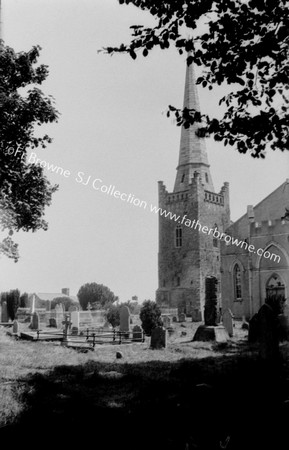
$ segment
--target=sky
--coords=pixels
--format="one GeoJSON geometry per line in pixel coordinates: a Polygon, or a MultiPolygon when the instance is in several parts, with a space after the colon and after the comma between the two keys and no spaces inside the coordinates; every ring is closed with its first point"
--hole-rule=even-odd
{"type": "MultiPolygon", "coordinates": [[[[49,66],[49,76],[40,89],[54,97],[57,110],[61,113],[58,123],[43,127],[43,134],[47,132],[54,140],[47,148],[34,151],[39,159],[69,171],[68,177],[46,171],[48,179],[60,189],[54,194],[51,206],[47,208],[45,218],[49,223],[48,231],[41,230],[34,233],[19,232],[13,236],[19,244],[20,258],[17,264],[2,255],[0,259],[0,292],[17,288],[22,292],[60,292],[61,288],[68,287],[72,295],[76,295],[82,284],[89,282],[102,283],[110,288],[124,302],[137,295],[139,300],[154,299],[157,287],[158,217],[148,210],[93,189],[92,182],[97,179],[96,185],[114,186],[118,190],[153,205],[158,205],[158,181],[163,180],[169,191],[173,189],[179,150],[180,130],[166,114],[168,105],[182,106],[185,75],[185,58],[172,48],[166,51],[155,49],[147,58],[139,57],[134,61],[127,55],[108,55],[97,51],[106,46],[112,46],[129,41],[131,24],[153,24],[153,19],[146,13],[133,6],[121,5],[115,0],[2,0],[2,36],[6,44],[18,51],[27,51],[34,45],[42,46],[40,62],[49,66]],[[83,183],[79,183],[81,171],[83,183]]],[[[245,213],[247,205],[255,205],[289,177],[289,153],[268,151],[265,160],[256,160],[249,155],[241,155],[234,149],[208,139],[206,143],[216,193],[225,181],[230,182],[231,218],[235,220],[245,213]]],[[[201,110],[218,117],[220,113],[218,99],[226,92],[226,87],[210,91],[199,87],[201,110]]]]}

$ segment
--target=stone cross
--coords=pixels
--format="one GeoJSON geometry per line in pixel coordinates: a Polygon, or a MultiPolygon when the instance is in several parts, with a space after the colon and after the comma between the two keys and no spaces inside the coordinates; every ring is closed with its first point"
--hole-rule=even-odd
{"type": "Polygon", "coordinates": [[[33,294],[32,297],[31,309],[31,313],[32,315],[35,311],[35,294],[33,294]]]}
{"type": "Polygon", "coordinates": [[[64,322],[63,320],[62,323],[64,325],[63,336],[63,345],[65,345],[68,341],[68,333],[69,327],[70,327],[72,323],[69,318],[69,315],[67,315],[66,314],[64,322]]]}

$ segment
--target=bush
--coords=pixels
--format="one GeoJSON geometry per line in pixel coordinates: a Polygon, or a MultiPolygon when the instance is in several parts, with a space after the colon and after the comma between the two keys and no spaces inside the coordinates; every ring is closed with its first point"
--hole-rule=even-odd
{"type": "Polygon", "coordinates": [[[78,305],[79,304],[72,299],[68,297],[57,297],[53,299],[51,303],[51,309],[55,309],[56,305],[58,304],[62,304],[64,308],[65,311],[68,311],[69,307],[74,305],[78,305]]]}
{"type": "Polygon", "coordinates": [[[265,303],[266,303],[271,307],[274,312],[276,316],[284,313],[284,308],[286,300],[284,296],[285,295],[279,295],[275,294],[270,296],[265,299],[265,303]]]}
{"type": "Polygon", "coordinates": [[[17,310],[20,304],[20,291],[17,289],[13,289],[15,290],[12,290],[8,293],[6,301],[7,301],[7,308],[8,314],[11,320],[13,320],[15,319],[17,310]]]}
{"type": "Polygon", "coordinates": [[[114,295],[114,293],[106,286],[94,282],[92,283],[87,283],[82,286],[79,290],[77,295],[80,304],[83,310],[87,310],[90,303],[91,309],[105,309],[109,307],[116,301],[118,300],[118,297],[114,295]]]}
{"type": "Polygon", "coordinates": [[[119,313],[120,307],[115,305],[111,305],[107,313],[107,317],[106,315],[107,320],[112,326],[114,328],[120,324],[120,315],[119,313]]]}
{"type": "Polygon", "coordinates": [[[23,308],[27,308],[29,304],[29,302],[28,293],[24,292],[25,293],[21,294],[20,299],[20,307],[23,308]]]}
{"type": "Polygon", "coordinates": [[[146,335],[150,336],[151,334],[152,329],[158,326],[162,326],[161,311],[159,307],[156,303],[156,302],[149,300],[145,300],[141,309],[140,316],[141,321],[142,323],[142,327],[146,335]]]}

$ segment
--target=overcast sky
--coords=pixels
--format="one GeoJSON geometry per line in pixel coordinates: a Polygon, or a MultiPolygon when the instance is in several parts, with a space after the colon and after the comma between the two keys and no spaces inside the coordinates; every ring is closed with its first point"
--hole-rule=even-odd
{"type": "MultiPolygon", "coordinates": [[[[75,295],[82,284],[93,281],[107,285],[124,302],[136,294],[140,301],[149,298],[154,300],[157,287],[158,216],[147,210],[94,190],[91,183],[95,179],[101,179],[106,186],[113,185],[121,192],[132,195],[153,205],[158,205],[157,181],[162,179],[170,191],[173,187],[179,149],[180,130],[165,114],[168,105],[182,106],[185,72],[185,59],[173,49],[166,51],[155,50],[148,58],[139,57],[135,62],[127,55],[108,56],[97,51],[105,46],[129,41],[129,25],[153,22],[149,15],[132,6],[119,5],[117,0],[2,0],[3,37],[6,44],[18,51],[27,51],[36,43],[42,47],[40,62],[49,65],[50,74],[42,89],[46,94],[53,95],[61,115],[58,123],[45,128],[54,140],[46,150],[36,150],[37,157],[70,171],[69,177],[48,173],[49,180],[60,185],[46,214],[50,230],[14,235],[20,247],[20,261],[16,263],[1,256],[1,291],[18,288],[23,292],[60,292],[62,287],[68,287],[75,295]],[[90,183],[86,187],[76,181],[78,172],[83,172],[84,183],[90,175],[90,183]]],[[[241,155],[235,150],[207,139],[207,147],[215,189],[219,191],[224,181],[230,182],[231,216],[234,221],[245,212],[247,204],[256,204],[289,177],[288,153],[268,152],[266,160],[255,160],[249,155],[241,155]]],[[[218,115],[218,101],[223,91],[210,91],[200,88],[199,93],[202,110],[212,115],[218,115]]]]}

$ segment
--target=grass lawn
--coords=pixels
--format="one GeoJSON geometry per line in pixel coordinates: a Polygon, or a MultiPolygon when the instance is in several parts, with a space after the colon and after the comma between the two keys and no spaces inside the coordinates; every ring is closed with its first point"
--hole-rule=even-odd
{"type": "Polygon", "coordinates": [[[143,344],[131,344],[118,346],[100,345],[93,351],[83,353],[51,343],[16,340],[6,335],[6,330],[0,327],[0,426],[0,437],[21,441],[27,435],[32,444],[32,430],[37,430],[41,438],[54,445],[72,447],[82,445],[92,445],[98,449],[130,448],[183,450],[202,449],[269,449],[289,448],[282,444],[289,418],[289,385],[288,344],[282,344],[280,348],[281,360],[273,366],[260,362],[256,349],[248,347],[245,334],[239,327],[235,327],[235,336],[227,347],[191,341],[197,324],[175,324],[175,329],[165,350],[149,350],[149,339],[143,344]],[[116,351],[122,351],[123,359],[116,359],[116,351]]]}

